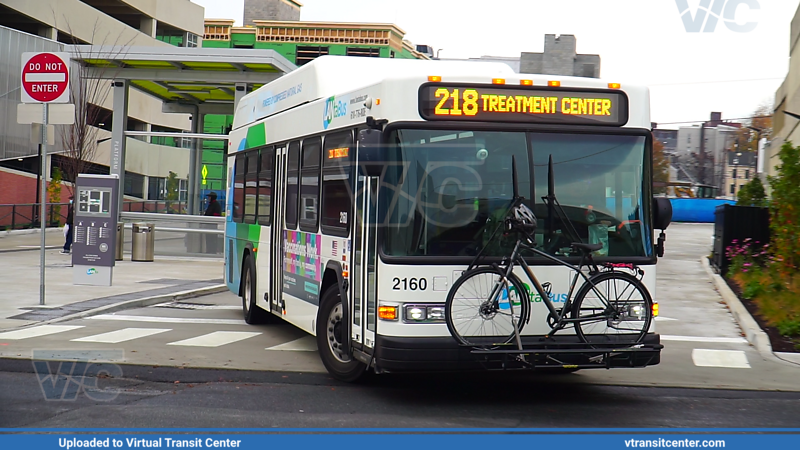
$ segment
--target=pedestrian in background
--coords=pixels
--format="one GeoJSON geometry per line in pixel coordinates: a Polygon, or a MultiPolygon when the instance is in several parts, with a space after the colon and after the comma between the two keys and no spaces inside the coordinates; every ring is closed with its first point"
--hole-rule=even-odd
{"type": "MultiPolygon", "coordinates": [[[[222,209],[221,205],[217,200],[217,195],[215,192],[211,192],[207,194],[208,202],[204,216],[211,216],[218,217],[222,216],[222,209]]],[[[219,237],[215,234],[209,234],[206,235],[206,252],[212,254],[218,254],[218,241],[219,237]]],[[[208,228],[217,229],[217,224],[211,224],[208,228]]]]}
{"type": "Polygon", "coordinates": [[[73,219],[74,213],[73,200],[73,196],[70,196],[68,209],[65,226],[65,243],[62,250],[59,252],[62,254],[70,254],[73,241],[74,232],[73,219]]]}

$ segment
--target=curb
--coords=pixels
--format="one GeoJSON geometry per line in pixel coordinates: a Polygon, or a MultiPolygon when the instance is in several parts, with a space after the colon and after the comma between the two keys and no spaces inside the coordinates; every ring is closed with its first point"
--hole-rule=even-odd
{"type": "Polygon", "coordinates": [[[137,299],[129,300],[96,308],[65,316],[35,323],[17,329],[22,329],[35,326],[57,323],[72,320],[129,309],[145,307],[168,301],[177,301],[215,294],[228,291],[226,284],[220,284],[203,288],[178,292],[177,293],[165,294],[137,299]]]}
{"type": "MultiPolygon", "coordinates": [[[[34,229],[30,229],[10,230],[0,231],[0,238],[3,238],[11,236],[22,235],[40,234],[41,229],[38,228],[34,229]]],[[[47,227],[45,232],[54,232],[62,230],[62,227],[47,227]]]]}
{"type": "Polygon", "coordinates": [[[776,359],[783,361],[773,354],[771,344],[768,336],[760,327],[732,290],[728,286],[720,275],[716,274],[711,268],[707,257],[703,256],[701,259],[701,263],[737,322],[745,334],[747,341],[757,349],[762,356],[771,359],[776,359]]]}

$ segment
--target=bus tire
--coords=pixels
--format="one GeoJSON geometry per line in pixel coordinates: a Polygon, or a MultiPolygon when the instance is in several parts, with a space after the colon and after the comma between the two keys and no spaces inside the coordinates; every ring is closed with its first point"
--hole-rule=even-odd
{"type": "Polygon", "coordinates": [[[243,312],[245,322],[252,325],[269,323],[274,321],[273,315],[256,304],[257,292],[255,274],[255,266],[252,256],[247,256],[244,261],[242,268],[241,293],[243,312]]]}
{"type": "Polygon", "coordinates": [[[343,340],[350,337],[345,335],[347,319],[344,315],[338,283],[327,288],[321,297],[316,324],[316,339],[319,353],[323,364],[329,373],[338,380],[346,382],[356,382],[362,380],[367,374],[367,366],[344,352],[343,340]]]}

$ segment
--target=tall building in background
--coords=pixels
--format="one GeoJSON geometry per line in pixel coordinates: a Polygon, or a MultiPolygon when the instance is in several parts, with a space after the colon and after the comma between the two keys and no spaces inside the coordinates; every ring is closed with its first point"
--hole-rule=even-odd
{"type": "MultiPolygon", "coordinates": [[[[21,63],[22,52],[63,51],[66,44],[118,45],[150,47],[196,47],[202,45],[204,8],[187,0],[0,0],[0,86],[7,89],[0,89],[0,187],[0,204],[36,203],[36,176],[39,166],[38,147],[30,142],[30,126],[16,124],[16,106],[19,102],[21,63]]],[[[180,140],[134,139],[128,138],[124,192],[128,199],[159,199],[169,171],[177,172],[183,187],[188,177],[188,149],[182,148],[180,140]]],[[[191,129],[190,115],[162,113],[162,101],[135,89],[130,90],[128,129],[132,131],[158,131],[179,132],[191,129]]],[[[108,173],[110,161],[111,116],[113,99],[111,95],[94,107],[102,109],[101,119],[90,125],[98,128],[98,146],[91,170],[97,173],[108,173]]],[[[56,145],[49,148],[47,177],[52,173],[52,169],[65,163],[61,140],[56,137],[56,145]]]]}
{"type": "Polygon", "coordinates": [[[302,4],[293,0],[244,0],[244,26],[251,26],[255,25],[254,20],[283,21],[300,21],[300,11],[302,4]]]}
{"type": "Polygon", "coordinates": [[[548,33],[545,37],[544,52],[540,53],[529,53],[525,52],[521,53],[520,73],[531,73],[553,75],[600,78],[600,55],[577,54],[577,41],[575,36],[566,34],[558,36],[548,33]]]}

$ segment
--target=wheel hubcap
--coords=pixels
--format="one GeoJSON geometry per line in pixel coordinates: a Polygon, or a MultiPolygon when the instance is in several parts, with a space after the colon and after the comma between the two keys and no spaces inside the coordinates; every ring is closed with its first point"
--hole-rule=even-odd
{"type": "Polygon", "coordinates": [[[338,303],[330,312],[326,325],[326,330],[328,346],[334,358],[340,362],[345,363],[350,362],[350,357],[345,353],[343,344],[345,336],[344,335],[345,326],[342,320],[343,313],[342,304],[338,303]]]}
{"type": "Polygon", "coordinates": [[[249,272],[245,272],[245,277],[243,299],[243,304],[245,311],[249,311],[250,304],[251,298],[251,278],[249,272]]]}

